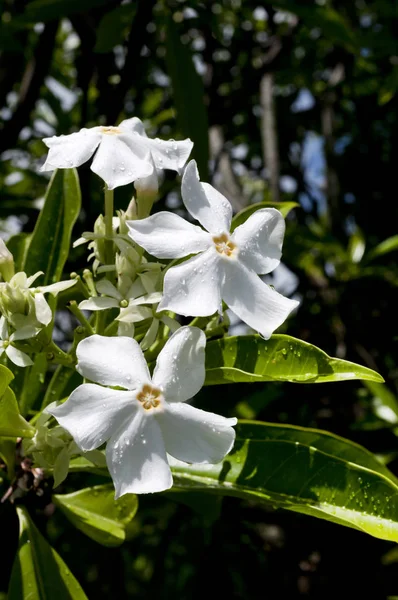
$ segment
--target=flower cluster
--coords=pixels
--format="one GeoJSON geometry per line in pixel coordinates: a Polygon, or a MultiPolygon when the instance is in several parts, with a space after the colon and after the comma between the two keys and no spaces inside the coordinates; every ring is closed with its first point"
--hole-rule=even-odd
{"type": "MultiPolygon", "coordinates": [[[[100,451],[104,444],[107,465],[115,486],[116,494],[157,492],[170,488],[173,482],[168,456],[187,463],[216,463],[222,460],[234,445],[236,420],[200,410],[188,403],[201,389],[205,381],[205,340],[218,327],[228,328],[223,310],[228,306],[249,326],[268,339],[297,305],[296,301],[284,297],[263,281],[262,276],[274,270],[281,260],[285,223],[280,212],[273,208],[258,209],[240,226],[233,228],[231,203],[210,184],[201,182],[195,161],[191,160],[183,170],[193,146],[191,141],[149,139],[140,120],[132,117],[115,127],[94,127],[69,135],[44,139],[49,150],[43,171],[80,166],[94,155],[91,168],[106,184],[105,216],[98,216],[93,232],[85,232],[75,245],[88,242],[94,259],[93,273],[85,271],[85,297],[74,310],[90,334],[74,348],[77,372],[86,380],[61,404],[51,404],[31,447],[37,461],[57,465],[57,482],[65,476],[70,457],[76,451],[103,456],[100,451]],[[187,211],[197,225],[167,211],[150,214],[164,168],[182,174],[182,198],[187,211]],[[134,182],[136,194],[126,211],[113,215],[113,188],[134,182]],[[181,326],[179,316],[203,317],[206,334],[196,326],[181,326]],[[59,422],[58,429],[47,430],[50,414],[59,422]],[[48,458],[45,449],[49,439],[57,454],[48,458]],[[91,311],[90,323],[82,311],[91,311]],[[147,366],[156,361],[152,374],[147,366]],[[152,257],[168,261],[157,263],[152,257]]],[[[52,320],[52,312],[44,297],[46,292],[55,294],[76,282],[62,282],[50,286],[30,288],[39,273],[30,278],[24,273],[14,273],[12,257],[4,245],[0,247],[0,272],[4,280],[0,285],[0,351],[19,366],[29,366],[32,362],[29,356],[16,347],[18,341],[33,337],[52,320]]]]}

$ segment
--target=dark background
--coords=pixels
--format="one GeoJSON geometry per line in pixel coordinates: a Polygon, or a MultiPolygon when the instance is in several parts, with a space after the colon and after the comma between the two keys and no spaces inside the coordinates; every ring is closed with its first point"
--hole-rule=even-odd
{"type": "MultiPolygon", "coordinates": [[[[397,163],[393,153],[398,137],[396,92],[398,88],[398,4],[390,0],[282,1],[271,4],[241,0],[224,0],[220,2],[76,0],[3,0],[0,27],[0,232],[5,236],[33,229],[48,179],[39,172],[46,150],[41,138],[102,124],[113,125],[133,115],[144,119],[149,136],[193,139],[202,179],[209,181],[230,199],[236,211],[256,201],[294,201],[300,205],[288,216],[283,261],[288,270],[280,271],[274,283],[278,289],[301,300],[300,310],[280,329],[323,348],[327,353],[363,364],[382,373],[391,391],[397,395],[397,242],[383,255],[372,257],[372,250],[385,239],[397,235],[397,163]]],[[[397,555],[394,545],[333,524],[229,498],[198,512],[163,495],[144,497],[128,543],[115,550],[105,549],[74,530],[58,512],[50,520],[51,506],[38,513],[38,521],[91,598],[190,598],[217,597],[251,599],[364,597],[385,599],[398,593],[397,555]]],[[[385,457],[397,474],[397,423],[382,420],[372,393],[358,382],[325,385],[261,384],[227,386],[202,390],[202,406],[227,415],[322,428],[353,440],[385,457]]],[[[89,169],[89,164],[79,168],[84,206],[74,236],[90,229],[102,208],[102,183],[89,169]]],[[[182,211],[176,174],[167,172],[157,208],[182,211]]],[[[17,525],[7,507],[7,531],[1,535],[9,550],[1,568],[0,589],[6,591],[17,525]]],[[[125,209],[133,193],[133,186],[116,189],[116,206],[125,209]]],[[[86,259],[81,249],[73,251],[69,271],[83,269],[86,259]]],[[[79,478],[69,477],[64,492],[80,485],[79,478]]]]}

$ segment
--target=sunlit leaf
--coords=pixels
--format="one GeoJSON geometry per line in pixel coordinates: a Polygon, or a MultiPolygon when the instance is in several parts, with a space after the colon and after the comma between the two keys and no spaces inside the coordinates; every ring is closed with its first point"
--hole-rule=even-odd
{"type": "Polygon", "coordinates": [[[53,495],[53,501],[73,524],[77,528],[100,544],[107,546],[118,546],[126,539],[126,528],[134,517],[138,507],[138,498],[132,494],[127,494],[117,500],[114,499],[115,493],[113,484],[105,484],[84,489],[70,494],[58,495],[53,495]]]}
{"type": "Polygon", "coordinates": [[[366,367],[344,360],[330,357],[322,350],[308,343],[286,335],[277,334],[266,340],[257,335],[229,337],[209,342],[206,348],[206,385],[211,385],[235,382],[277,381],[288,381],[298,383],[320,383],[359,379],[380,382],[385,381],[378,373],[366,367]]]}
{"type": "Polygon", "coordinates": [[[396,478],[365,449],[349,441],[326,432],[310,429],[256,422],[241,422],[237,428],[237,439],[233,451],[219,465],[186,465],[172,459],[175,485],[185,490],[201,490],[244,498],[256,498],[275,508],[281,508],[317,517],[360,530],[378,538],[398,542],[398,487],[396,478]]]}
{"type": "Polygon", "coordinates": [[[57,552],[47,542],[37,529],[31,520],[27,511],[24,507],[18,506],[17,510],[20,524],[19,546],[13,566],[8,593],[9,600],[88,600],[79,584],[57,552]]]}
{"type": "Polygon", "coordinates": [[[40,280],[40,286],[56,282],[61,278],[65,263],[69,255],[72,230],[80,211],[81,203],[81,196],[78,176],[76,169],[61,169],[54,172],[48,187],[43,208],[41,211],[31,238],[28,251],[22,268],[30,275],[42,270],[45,274],[40,280]]]}
{"type": "Polygon", "coordinates": [[[8,383],[13,379],[12,373],[7,368],[0,364],[0,436],[9,437],[33,437],[35,433],[35,429],[20,415],[18,404],[16,400],[14,392],[8,387],[8,383]]]}
{"type": "Polygon", "coordinates": [[[390,252],[398,250],[398,234],[388,238],[379,244],[374,248],[367,254],[366,259],[369,260],[382,256],[390,252]]]}

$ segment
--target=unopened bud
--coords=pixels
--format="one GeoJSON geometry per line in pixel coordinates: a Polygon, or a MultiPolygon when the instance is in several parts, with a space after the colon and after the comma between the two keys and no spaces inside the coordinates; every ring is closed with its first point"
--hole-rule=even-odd
{"type": "Polygon", "coordinates": [[[137,193],[138,215],[138,219],[146,218],[150,214],[153,203],[157,200],[159,187],[157,171],[154,165],[152,174],[147,177],[137,179],[134,184],[137,193]]]}
{"type": "Polygon", "coordinates": [[[13,256],[6,246],[3,240],[0,237],[0,273],[4,281],[8,281],[12,278],[15,273],[14,261],[13,256]]]}

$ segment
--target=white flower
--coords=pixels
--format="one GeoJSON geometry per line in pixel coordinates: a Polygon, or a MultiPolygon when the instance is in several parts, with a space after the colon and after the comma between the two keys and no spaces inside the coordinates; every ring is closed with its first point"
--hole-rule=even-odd
{"type": "Polygon", "coordinates": [[[298,303],[282,296],[261,280],[258,274],[268,274],[279,264],[285,228],[285,222],[280,212],[272,208],[259,209],[231,234],[232,207],[228,200],[210,185],[206,183],[200,183],[195,161],[191,160],[187,166],[182,181],[182,197],[188,212],[199,221],[206,231],[169,212],[160,212],[142,220],[128,222],[130,237],[152,255],[161,258],[182,258],[192,254],[197,255],[182,263],[167,270],[164,281],[164,294],[157,310],[170,310],[185,316],[208,316],[221,311],[222,300],[245,322],[267,339],[285,320],[298,303]]]}
{"type": "Polygon", "coordinates": [[[147,137],[142,122],[137,117],[122,121],[117,127],[94,127],[64,136],[54,136],[43,140],[49,149],[48,157],[42,168],[43,171],[50,171],[59,168],[70,168],[82,165],[95,153],[94,159],[91,166],[91,170],[102,178],[110,189],[125,185],[141,178],[146,178],[152,175],[155,167],[161,169],[171,169],[179,172],[184,165],[191,151],[193,144],[189,139],[181,141],[164,141],[157,138],[152,140],[147,137]]]}
{"type": "Polygon", "coordinates": [[[107,464],[115,486],[117,498],[127,493],[149,493],[162,491],[170,488],[173,482],[166,452],[178,459],[188,463],[219,463],[234,445],[235,431],[231,428],[238,421],[197,409],[185,403],[201,389],[205,378],[204,356],[205,334],[197,328],[183,327],[172,335],[159,355],[152,378],[138,342],[128,337],[104,337],[95,335],[85,339],[77,347],[78,364],[77,369],[84,377],[102,385],[84,384],[78,387],[64,404],[48,410],[71,435],[81,451],[90,451],[107,442],[106,451],[107,464]],[[125,389],[110,389],[102,386],[117,386],[125,389]]]}
{"type": "Polygon", "coordinates": [[[0,317],[0,356],[5,352],[10,361],[20,367],[26,367],[32,365],[33,363],[29,356],[25,353],[19,350],[12,345],[12,342],[19,340],[27,339],[32,337],[32,332],[35,336],[35,330],[28,327],[15,332],[10,337],[8,332],[7,322],[4,317],[0,317]]]}

